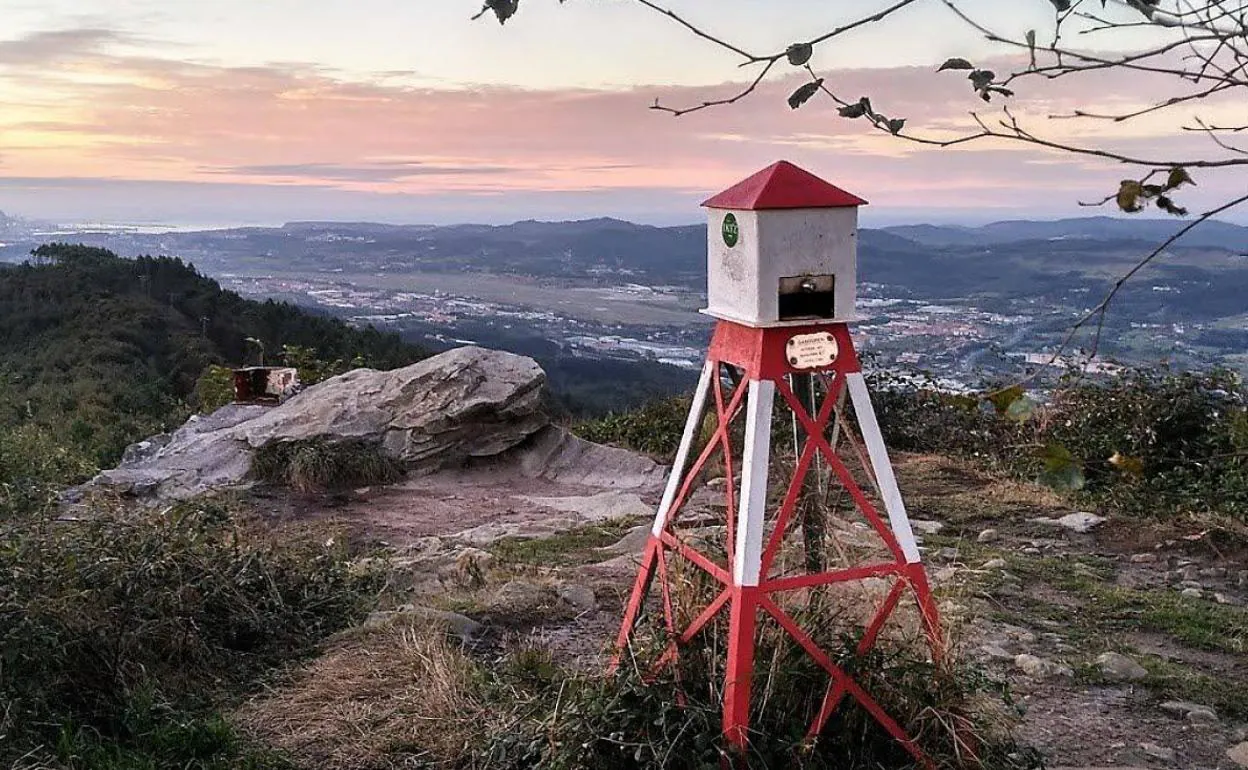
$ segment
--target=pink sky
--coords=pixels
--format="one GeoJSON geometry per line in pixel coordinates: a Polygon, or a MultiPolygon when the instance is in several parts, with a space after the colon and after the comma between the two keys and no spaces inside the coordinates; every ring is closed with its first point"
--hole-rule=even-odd
{"type": "MultiPolygon", "coordinates": [[[[105,25],[34,29],[0,44],[0,208],[21,215],[70,220],[225,223],[319,218],[425,222],[482,221],[610,215],[660,223],[698,220],[697,200],[779,158],[791,160],[872,201],[868,216],[878,221],[985,220],[1089,213],[1076,202],[1102,197],[1125,175],[1118,165],[1017,146],[982,144],[945,150],[916,147],[837,117],[831,104],[819,99],[794,112],[784,102],[801,77],[785,73],[739,105],[675,118],[646,109],[656,97],[675,106],[733,92],[734,85],[540,82],[465,83],[404,73],[341,69],[321,63],[256,63],[237,56],[178,56],[179,48],[105,25]]],[[[1205,138],[1175,130],[1174,121],[1146,119],[1126,124],[1051,119],[1073,109],[1120,109],[1142,105],[1158,84],[1109,74],[1056,85],[1031,83],[1014,104],[1026,124],[1056,137],[1154,156],[1202,155],[1205,138]]],[[[843,65],[828,72],[829,82],[845,96],[870,95],[880,111],[908,118],[908,126],[932,136],[951,136],[970,127],[969,110],[998,114],[975,98],[961,73],[934,73],[931,63],[887,67],[877,61],[864,68],[843,65]]],[[[1226,193],[1237,180],[1208,175],[1182,201],[1196,208],[1226,193]]],[[[1241,107],[1214,104],[1202,114],[1217,116],[1241,107]]]]}

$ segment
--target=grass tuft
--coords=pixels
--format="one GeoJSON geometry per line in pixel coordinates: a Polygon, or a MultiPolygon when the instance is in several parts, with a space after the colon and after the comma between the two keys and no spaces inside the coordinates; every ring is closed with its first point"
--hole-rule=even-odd
{"type": "Polygon", "coordinates": [[[263,481],[284,485],[303,493],[330,491],[375,484],[393,483],[403,476],[403,468],[399,461],[386,455],[377,445],[356,441],[329,442],[322,438],[303,441],[270,443],[257,450],[252,461],[252,474],[263,481]]]}

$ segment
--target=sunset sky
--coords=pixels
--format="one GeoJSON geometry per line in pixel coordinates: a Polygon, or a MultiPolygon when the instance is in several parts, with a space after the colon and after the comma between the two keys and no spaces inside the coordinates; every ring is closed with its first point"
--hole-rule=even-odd
{"type": "MultiPolygon", "coordinates": [[[[21,216],[59,220],[196,224],[278,223],[294,219],[344,219],[432,223],[613,216],[657,223],[696,221],[699,200],[776,159],[789,159],[868,199],[868,222],[966,221],[1087,214],[1076,202],[1102,197],[1125,175],[1122,167],[1015,146],[981,144],[945,151],[905,144],[838,117],[823,99],[790,111],[784,98],[801,80],[789,66],[745,103],[675,119],[647,109],[656,98],[676,106],[732,93],[738,60],[630,0],[525,0],[520,13],[503,28],[491,18],[471,22],[480,0],[0,0],[0,209],[21,216]]],[[[935,65],[953,54],[984,61],[1001,55],[933,0],[819,50],[812,63],[845,96],[871,95],[878,108],[933,136],[950,136],[969,125],[969,110],[985,111],[960,73],[934,73],[935,65]]],[[[1028,126],[1065,138],[1153,155],[1200,154],[1207,139],[1175,130],[1175,120],[1150,119],[1124,124],[1049,119],[1069,110],[1141,107],[1159,84],[1132,77],[1101,75],[1057,86],[1034,83],[1013,102],[1028,126]]],[[[671,0],[670,7],[752,51],[770,52],[817,33],[886,3],[815,0],[671,0]]],[[[968,11],[1014,35],[1052,23],[1049,0],[966,0],[968,11]]],[[[1195,208],[1226,193],[1236,181],[1210,176],[1182,200],[1195,208]]],[[[1206,115],[1243,107],[1212,105],[1206,115]]]]}

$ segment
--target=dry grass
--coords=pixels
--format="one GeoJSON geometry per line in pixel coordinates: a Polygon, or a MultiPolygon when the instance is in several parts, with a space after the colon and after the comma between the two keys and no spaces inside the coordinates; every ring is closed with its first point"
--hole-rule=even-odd
{"type": "Polygon", "coordinates": [[[454,761],[481,733],[487,720],[486,709],[474,691],[475,666],[443,630],[422,620],[400,619],[380,627],[352,631],[339,638],[324,655],[306,666],[282,687],[250,702],[236,714],[237,721],[247,732],[290,755],[300,766],[337,768],[341,770],[375,770],[454,761]]]}

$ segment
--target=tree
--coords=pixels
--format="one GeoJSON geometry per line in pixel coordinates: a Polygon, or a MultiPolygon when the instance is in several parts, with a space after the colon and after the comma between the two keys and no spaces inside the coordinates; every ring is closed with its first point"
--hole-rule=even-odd
{"type": "MultiPolygon", "coordinates": [[[[651,108],[676,116],[735,105],[756,96],[763,82],[796,69],[806,79],[787,97],[788,108],[797,110],[815,98],[832,100],[841,119],[868,122],[874,129],[899,140],[938,149],[974,143],[1025,144],[1132,169],[1117,187],[1085,206],[1114,206],[1127,214],[1155,209],[1177,217],[1189,216],[1180,199],[1184,188],[1201,179],[1223,174],[1238,183],[1248,179],[1248,115],[1248,0],[1001,0],[1022,9],[1044,6],[1053,12],[1048,28],[1011,32],[991,27],[967,9],[967,0],[932,0],[1018,63],[1001,74],[961,57],[950,58],[935,70],[932,77],[966,76],[971,123],[968,131],[953,135],[916,125],[893,113],[888,94],[858,95],[841,93],[810,64],[815,50],[865,27],[879,25],[919,5],[919,0],[897,0],[880,9],[850,18],[834,28],[812,30],[811,36],[775,51],[761,53],[716,34],[708,25],[681,15],[653,0],[632,0],[682,28],[705,45],[732,53],[752,78],[730,94],[687,105],[668,105],[657,99],[651,108]],[[1118,124],[1190,112],[1190,118],[1175,118],[1176,130],[1204,136],[1204,151],[1190,156],[1154,156],[1118,149],[1112,142],[1082,143],[1060,139],[1019,119],[1017,108],[1037,81],[1064,82],[1111,71],[1150,82],[1156,97],[1144,106],[1118,112],[1079,110],[1061,117],[1081,121],[1106,121],[1118,124]],[[1215,106],[1228,107],[1244,114],[1230,123],[1208,117],[1215,106]]],[[[1089,358],[1095,357],[1106,314],[1122,285],[1195,227],[1248,202],[1247,192],[1229,197],[1190,220],[1122,275],[1099,303],[1077,320],[1048,363],[1056,362],[1081,328],[1092,328],[1089,358]]],[[[487,0],[475,19],[490,13],[502,24],[518,12],[521,0],[487,0]]],[[[782,12],[784,3],[770,3],[759,15],[782,12]]]]}

